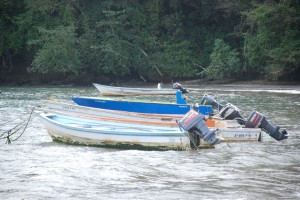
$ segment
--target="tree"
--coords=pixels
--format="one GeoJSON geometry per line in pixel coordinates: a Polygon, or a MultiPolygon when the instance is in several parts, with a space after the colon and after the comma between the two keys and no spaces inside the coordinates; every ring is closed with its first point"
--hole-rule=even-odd
{"type": "Polygon", "coordinates": [[[246,58],[248,62],[248,67],[250,71],[257,72],[263,74],[266,79],[277,80],[284,77],[286,78],[300,72],[300,41],[299,34],[300,36],[299,9],[299,2],[298,4],[292,1],[288,2],[280,0],[278,4],[271,1],[267,3],[260,3],[254,4],[254,8],[244,13],[246,17],[246,23],[248,28],[245,34],[245,44],[246,58]]]}
{"type": "Polygon", "coordinates": [[[240,71],[240,63],[239,54],[236,49],[231,49],[229,45],[228,45],[221,39],[216,39],[214,43],[214,46],[213,51],[210,56],[211,63],[210,64],[205,70],[205,74],[206,74],[208,78],[215,79],[231,78],[232,77],[238,72],[240,71]]]}
{"type": "Polygon", "coordinates": [[[71,72],[78,75],[81,69],[83,68],[80,62],[79,58],[78,43],[76,38],[75,29],[74,27],[59,27],[54,30],[50,30],[40,29],[41,35],[40,39],[31,43],[34,44],[40,44],[42,47],[36,55],[33,61],[32,65],[29,69],[29,71],[36,72],[46,73],[51,72],[61,72],[65,73],[67,72],[71,72]]]}
{"type": "Polygon", "coordinates": [[[22,50],[24,46],[24,34],[20,30],[17,23],[18,17],[24,10],[24,1],[12,0],[11,1],[5,0],[1,0],[0,3],[0,60],[1,60],[0,64],[0,68],[1,74],[5,74],[3,72],[11,71],[14,65],[14,61],[22,55],[22,50]]]}
{"type": "Polygon", "coordinates": [[[204,74],[211,78],[216,79],[236,77],[242,73],[252,78],[256,77],[274,80],[297,80],[300,76],[299,48],[300,44],[299,22],[300,4],[298,0],[271,0],[265,1],[257,0],[253,1],[233,0],[202,0],[198,1],[184,0],[117,1],[105,0],[101,1],[93,0],[32,0],[16,1],[1,0],[0,15],[0,67],[1,75],[7,72],[15,73],[22,72],[27,68],[31,71],[46,73],[52,72],[71,73],[75,74],[77,81],[81,77],[97,78],[128,79],[141,77],[150,81],[161,81],[182,78],[198,78],[204,74]],[[243,65],[242,70],[240,65],[241,61],[243,65]],[[13,65],[18,62],[17,68],[13,65]]]}

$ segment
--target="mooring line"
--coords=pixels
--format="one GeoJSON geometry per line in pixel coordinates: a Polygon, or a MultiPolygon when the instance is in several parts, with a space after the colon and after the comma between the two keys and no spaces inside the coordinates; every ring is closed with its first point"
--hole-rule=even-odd
{"type": "Polygon", "coordinates": [[[17,124],[17,125],[10,129],[6,131],[2,134],[1,133],[0,139],[4,139],[8,136],[2,137],[6,134],[11,135],[13,134],[10,134],[12,131],[16,129],[17,131],[21,129],[24,125],[22,125],[23,123],[24,122],[17,124]],[[21,126],[20,128],[18,127],[21,126]]]}
{"type": "Polygon", "coordinates": [[[33,107],[30,114],[28,119],[26,123],[22,122],[23,123],[20,123],[11,129],[7,131],[4,132],[0,137],[0,139],[7,139],[6,144],[11,144],[12,141],[16,141],[17,140],[23,135],[25,131],[28,126],[29,123],[32,118],[31,115],[32,117],[33,112],[35,107],[33,107]],[[23,128],[24,126],[24,128],[21,134],[16,138],[12,140],[10,137],[16,133],[23,128]],[[7,136],[3,136],[6,134],[7,134],[7,136]],[[14,132],[11,131],[15,130],[14,131],[14,132]]]}
{"type": "Polygon", "coordinates": [[[34,110],[34,106],[31,111],[30,115],[26,124],[25,127],[20,135],[15,139],[12,141],[15,141],[21,137],[25,131],[30,121],[32,114],[34,110]]]}
{"type": "Polygon", "coordinates": [[[197,150],[201,149],[197,146],[196,142],[192,137],[190,132],[187,132],[187,135],[190,140],[196,148],[196,150],[197,150]]]}
{"type": "Polygon", "coordinates": [[[0,138],[3,139],[7,139],[6,144],[11,144],[11,139],[9,138],[13,135],[23,127],[25,125],[20,124],[17,126],[21,125],[23,126],[21,126],[16,130],[13,132],[11,131],[14,129],[11,129],[5,133],[7,133],[7,136],[0,138]]]}

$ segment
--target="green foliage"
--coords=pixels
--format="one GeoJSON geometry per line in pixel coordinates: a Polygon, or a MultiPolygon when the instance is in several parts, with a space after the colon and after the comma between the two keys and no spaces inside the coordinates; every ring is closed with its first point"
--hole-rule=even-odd
{"type": "Polygon", "coordinates": [[[215,79],[219,79],[228,78],[232,76],[240,70],[240,64],[239,53],[234,49],[232,50],[229,45],[228,45],[221,39],[216,39],[214,43],[214,47],[213,51],[210,56],[211,61],[210,65],[206,68],[205,72],[208,77],[208,78],[215,79]]]}
{"type": "Polygon", "coordinates": [[[36,72],[46,73],[50,71],[59,72],[71,72],[78,75],[82,67],[79,58],[78,43],[76,38],[75,29],[74,27],[59,27],[54,30],[48,31],[50,30],[40,29],[41,35],[40,39],[31,43],[32,44],[39,44],[43,47],[36,55],[33,61],[32,66],[27,70],[31,71],[36,72]]]}
{"type": "Polygon", "coordinates": [[[162,54],[161,51],[154,54],[152,63],[157,67],[158,67],[160,72],[165,75],[169,77],[179,78],[186,77],[194,77],[197,72],[198,72],[198,67],[194,64],[197,63],[196,59],[192,57],[193,53],[189,51],[189,47],[192,46],[187,42],[179,42],[181,43],[168,44],[164,44],[164,49],[162,54]]]}
{"type": "Polygon", "coordinates": [[[270,3],[256,4],[254,9],[243,13],[247,16],[246,21],[249,27],[249,28],[245,35],[246,58],[249,64],[248,68],[250,71],[259,72],[265,75],[266,79],[277,80],[284,76],[288,76],[300,69],[299,56],[300,41],[299,38],[299,7],[290,7],[283,2],[278,4],[270,3]]]}
{"type": "Polygon", "coordinates": [[[23,1],[13,0],[10,1],[6,0],[0,0],[0,14],[1,12],[0,19],[0,57],[1,61],[0,66],[0,71],[7,71],[11,70],[14,56],[18,54],[20,50],[23,46],[24,35],[19,29],[18,24],[16,23],[18,15],[20,15],[24,10],[24,5],[23,1]]]}
{"type": "Polygon", "coordinates": [[[82,74],[94,77],[111,77],[115,79],[124,79],[128,77],[143,78],[150,80],[186,78],[199,78],[205,76],[212,79],[233,78],[240,74],[274,80],[283,79],[287,80],[298,79],[296,74],[300,72],[299,50],[300,42],[299,34],[300,4],[295,0],[246,1],[240,0],[235,1],[205,0],[198,1],[182,0],[117,1],[105,0],[101,1],[93,0],[86,1],[82,0],[37,0],[13,1],[2,0],[0,7],[1,14],[0,21],[0,72],[7,70],[8,63],[13,68],[13,62],[31,62],[30,66],[24,65],[30,71],[46,73],[50,72],[73,73],[78,77],[82,74]]]}

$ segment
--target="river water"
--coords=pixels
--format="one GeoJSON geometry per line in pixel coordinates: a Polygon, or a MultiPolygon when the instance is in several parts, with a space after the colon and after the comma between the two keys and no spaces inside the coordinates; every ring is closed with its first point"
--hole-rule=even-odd
{"type": "MultiPolygon", "coordinates": [[[[5,139],[0,139],[0,199],[94,199],[230,199],[300,199],[300,124],[299,120],[300,112],[300,87],[276,86],[214,86],[206,87],[201,86],[192,88],[186,99],[190,102],[199,102],[204,94],[214,95],[221,104],[229,102],[237,106],[246,118],[254,110],[263,113],[272,124],[281,126],[289,132],[289,139],[282,141],[276,141],[264,133],[263,142],[247,143],[234,143],[217,145],[215,149],[205,149],[194,151],[150,151],[109,149],[93,147],[68,145],[53,142],[37,116],[33,114],[24,133],[17,139],[22,132],[21,130],[11,137],[12,143],[7,145],[5,139]]],[[[98,96],[98,91],[91,86],[78,88],[58,87],[2,87],[0,97],[0,136],[7,130],[20,123],[28,120],[33,106],[41,105],[45,99],[55,98],[61,101],[70,102],[70,96],[98,96]]],[[[173,97],[166,96],[162,97],[139,97],[153,100],[166,101],[173,101],[173,97]]]]}

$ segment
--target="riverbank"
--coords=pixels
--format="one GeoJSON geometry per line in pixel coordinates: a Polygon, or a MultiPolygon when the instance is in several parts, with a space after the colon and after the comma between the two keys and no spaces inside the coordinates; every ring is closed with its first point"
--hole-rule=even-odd
{"type": "MultiPolygon", "coordinates": [[[[13,87],[15,86],[20,87],[27,86],[25,87],[35,86],[39,87],[40,86],[50,87],[55,86],[69,87],[78,86],[90,86],[94,82],[107,85],[120,86],[151,87],[157,86],[157,82],[146,82],[138,80],[130,79],[132,80],[121,80],[123,81],[116,80],[108,82],[106,79],[103,83],[102,80],[90,81],[70,81],[65,79],[63,80],[58,80],[46,82],[35,81],[29,80],[31,81],[14,82],[16,81],[6,82],[0,82],[0,87],[13,87]]],[[[184,87],[193,86],[191,87],[199,86],[208,85],[206,86],[213,85],[217,85],[240,86],[245,86],[249,85],[264,86],[268,85],[269,86],[300,86],[300,81],[290,81],[292,82],[284,81],[279,81],[257,80],[250,80],[244,81],[232,79],[215,80],[199,79],[192,79],[188,80],[178,80],[180,81],[173,80],[173,82],[178,82],[184,87]]],[[[171,82],[162,82],[163,87],[170,88],[174,84],[170,81],[171,82]]]]}
{"type": "Polygon", "coordinates": [[[298,82],[276,81],[258,80],[250,80],[244,81],[231,79],[217,80],[214,81],[202,79],[198,79],[194,80],[190,80],[182,81],[179,83],[186,85],[300,85],[300,81],[298,82]]]}

